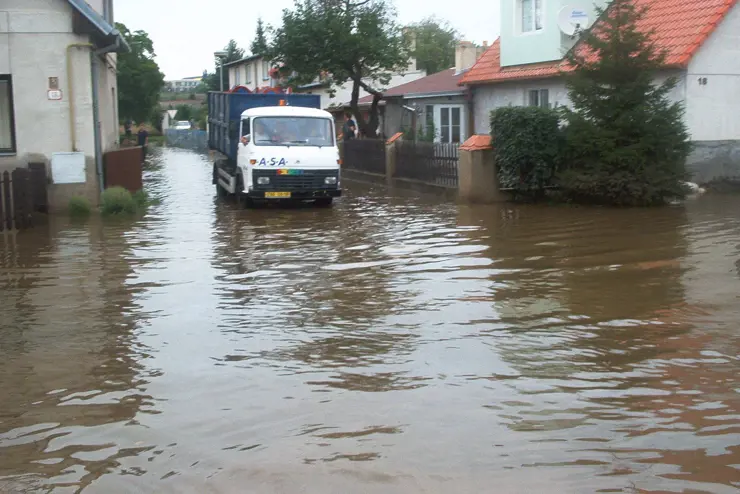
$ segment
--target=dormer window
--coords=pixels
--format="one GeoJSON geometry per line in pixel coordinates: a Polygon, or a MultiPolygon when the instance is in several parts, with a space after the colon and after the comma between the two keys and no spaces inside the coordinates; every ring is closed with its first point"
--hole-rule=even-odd
{"type": "Polygon", "coordinates": [[[529,33],[539,31],[543,29],[543,12],[542,5],[545,0],[518,0],[520,15],[520,29],[521,33],[529,33]]]}

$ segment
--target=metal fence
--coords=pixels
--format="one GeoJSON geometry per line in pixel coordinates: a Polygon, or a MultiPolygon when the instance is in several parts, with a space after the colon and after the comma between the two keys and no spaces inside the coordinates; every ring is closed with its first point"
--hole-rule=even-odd
{"type": "Polygon", "coordinates": [[[385,141],[381,139],[352,139],[343,142],[343,164],[346,168],[356,170],[384,175],[386,171],[385,141]]]}
{"type": "Polygon", "coordinates": [[[33,163],[27,168],[17,168],[10,172],[6,171],[0,174],[0,231],[26,228],[33,225],[33,211],[47,211],[47,198],[46,187],[47,183],[46,166],[42,163],[33,163]]]}
{"type": "Polygon", "coordinates": [[[144,156],[143,147],[137,146],[135,147],[123,148],[105,153],[103,158],[104,164],[105,187],[121,186],[133,193],[137,192],[143,188],[143,166],[144,156]]]}
{"type": "Polygon", "coordinates": [[[165,132],[165,138],[167,145],[177,147],[185,148],[200,151],[208,151],[208,136],[206,131],[202,130],[187,130],[167,129],[165,132]]]}
{"type": "Polygon", "coordinates": [[[400,141],[396,143],[396,158],[395,177],[419,180],[428,183],[451,187],[458,187],[459,143],[439,143],[400,141]]]}

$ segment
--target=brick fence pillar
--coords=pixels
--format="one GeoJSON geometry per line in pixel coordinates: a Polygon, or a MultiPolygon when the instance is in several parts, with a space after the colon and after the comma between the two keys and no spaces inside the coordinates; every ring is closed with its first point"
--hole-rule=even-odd
{"type": "Polygon", "coordinates": [[[458,196],[462,202],[477,203],[490,203],[503,202],[507,199],[500,191],[491,142],[491,137],[487,135],[473,135],[460,146],[458,172],[459,191],[458,196]]]}

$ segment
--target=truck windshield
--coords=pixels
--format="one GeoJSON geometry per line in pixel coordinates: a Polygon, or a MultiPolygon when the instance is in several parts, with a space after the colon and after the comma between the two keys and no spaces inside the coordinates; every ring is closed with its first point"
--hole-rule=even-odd
{"type": "Polygon", "coordinates": [[[283,146],[287,145],[304,146],[334,146],[334,139],[332,128],[332,121],[326,118],[308,117],[259,117],[254,119],[253,126],[253,143],[258,146],[283,146]]]}

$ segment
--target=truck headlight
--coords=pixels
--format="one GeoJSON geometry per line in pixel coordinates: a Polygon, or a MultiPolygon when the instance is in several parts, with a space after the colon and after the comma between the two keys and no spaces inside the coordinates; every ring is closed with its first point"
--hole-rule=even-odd
{"type": "Polygon", "coordinates": [[[328,185],[333,185],[337,184],[337,177],[333,176],[329,176],[331,177],[325,177],[325,184],[328,185]]]}
{"type": "Polygon", "coordinates": [[[270,178],[268,177],[258,177],[257,180],[257,184],[260,185],[268,185],[270,182],[270,178]]]}

